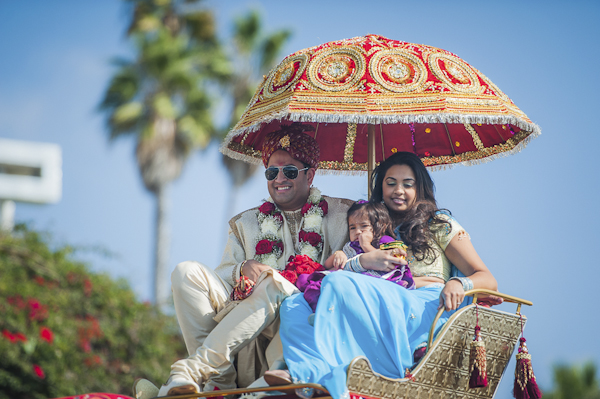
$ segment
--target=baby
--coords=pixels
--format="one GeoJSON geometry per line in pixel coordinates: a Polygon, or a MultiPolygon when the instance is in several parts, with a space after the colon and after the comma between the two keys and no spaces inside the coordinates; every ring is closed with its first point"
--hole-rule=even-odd
{"type": "MultiPolygon", "coordinates": [[[[342,250],[334,252],[325,262],[324,267],[329,270],[334,271],[342,269],[388,280],[409,289],[414,289],[415,285],[412,275],[408,266],[400,265],[390,272],[374,270],[356,270],[356,264],[351,259],[360,254],[373,251],[377,249],[400,248],[407,249],[403,243],[392,238],[393,233],[392,222],[385,205],[361,200],[353,204],[348,211],[348,222],[350,242],[346,243],[342,250]]],[[[308,275],[300,275],[296,284],[300,290],[304,292],[304,297],[315,312],[320,292],[321,279],[329,272],[315,272],[308,275]]]]}

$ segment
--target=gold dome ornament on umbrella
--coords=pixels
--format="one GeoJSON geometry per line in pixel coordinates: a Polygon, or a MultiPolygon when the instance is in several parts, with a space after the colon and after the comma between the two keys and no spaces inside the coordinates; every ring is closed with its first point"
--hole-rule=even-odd
{"type": "Polygon", "coordinates": [[[540,129],[495,85],[483,74],[452,53],[434,47],[398,41],[375,35],[335,41],[302,50],[288,56],[265,77],[241,118],[224,140],[220,150],[228,156],[260,164],[260,151],[265,135],[293,122],[312,125],[314,130],[306,133],[316,138],[321,148],[320,171],[371,171],[374,166],[397,151],[409,151],[417,154],[428,168],[434,169],[455,164],[473,164],[491,160],[499,156],[519,151],[533,138],[540,134],[540,129]]]}

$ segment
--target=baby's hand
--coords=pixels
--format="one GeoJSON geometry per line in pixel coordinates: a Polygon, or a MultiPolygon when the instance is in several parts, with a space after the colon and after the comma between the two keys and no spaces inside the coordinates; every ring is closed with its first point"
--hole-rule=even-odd
{"type": "Polygon", "coordinates": [[[346,255],[343,251],[336,251],[334,255],[333,264],[332,270],[338,270],[344,267],[345,264],[348,259],[346,255]]]}
{"type": "Polygon", "coordinates": [[[364,252],[370,252],[370,251],[372,247],[371,243],[373,240],[373,233],[371,230],[362,231],[358,238],[359,243],[364,252]]]}

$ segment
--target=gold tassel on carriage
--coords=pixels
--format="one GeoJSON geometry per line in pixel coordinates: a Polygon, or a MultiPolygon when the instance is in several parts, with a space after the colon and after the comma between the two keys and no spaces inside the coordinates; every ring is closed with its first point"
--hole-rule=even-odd
{"type": "Polygon", "coordinates": [[[516,358],[515,382],[514,383],[513,396],[517,399],[538,399],[542,397],[542,393],[538,387],[531,363],[531,356],[528,351],[526,340],[523,336],[523,328],[522,315],[521,318],[521,333],[520,344],[516,358]]]}
{"type": "Polygon", "coordinates": [[[476,302],[476,322],[474,338],[470,345],[469,371],[470,370],[469,388],[474,388],[487,387],[488,383],[487,374],[487,370],[486,351],[485,344],[481,338],[478,314],[478,306],[476,302]]]}

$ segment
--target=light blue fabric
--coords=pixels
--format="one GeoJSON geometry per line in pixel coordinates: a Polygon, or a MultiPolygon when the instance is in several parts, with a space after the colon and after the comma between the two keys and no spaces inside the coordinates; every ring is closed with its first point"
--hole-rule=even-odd
{"type": "MultiPolygon", "coordinates": [[[[414,290],[408,290],[392,282],[346,271],[337,271],[326,276],[323,281],[313,327],[307,321],[312,310],[301,294],[293,295],[284,301],[280,309],[281,322],[280,331],[286,363],[295,382],[312,382],[324,385],[334,399],[347,398],[346,371],[349,364],[356,356],[364,356],[368,358],[375,372],[391,378],[402,378],[406,368],[412,367],[414,350],[428,338],[428,333],[436,313],[443,284],[433,284],[414,290]]],[[[435,328],[439,329],[453,312],[445,312],[435,328]]]]}

